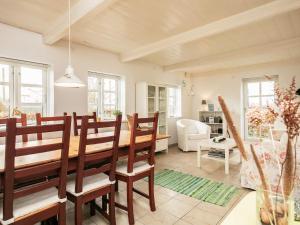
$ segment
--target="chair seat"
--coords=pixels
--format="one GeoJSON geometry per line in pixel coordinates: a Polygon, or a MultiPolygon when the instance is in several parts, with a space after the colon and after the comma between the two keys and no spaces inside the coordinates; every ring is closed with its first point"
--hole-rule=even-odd
{"type": "Polygon", "coordinates": [[[116,170],[116,173],[121,174],[127,176],[133,176],[137,174],[141,173],[150,169],[154,167],[154,165],[151,165],[147,162],[139,161],[141,162],[134,163],[133,173],[128,173],[127,170],[127,163],[118,163],[116,170]]]}
{"type": "Polygon", "coordinates": [[[207,134],[187,134],[188,140],[196,140],[207,139],[207,134]]]}
{"type": "Polygon", "coordinates": [[[47,208],[57,203],[63,202],[67,200],[65,199],[59,199],[58,194],[58,190],[54,187],[19,198],[15,199],[13,203],[13,212],[14,218],[10,221],[3,221],[3,202],[1,199],[0,204],[0,213],[1,223],[4,224],[9,224],[11,223],[18,218],[21,217],[31,214],[40,210],[43,209],[47,208]]]}
{"type": "Polygon", "coordinates": [[[110,181],[108,176],[106,174],[100,173],[102,174],[91,175],[93,176],[84,177],[83,182],[83,187],[82,192],[78,193],[75,192],[76,176],[77,175],[70,175],[68,178],[67,189],[66,187],[67,191],[68,192],[75,196],[78,196],[93,190],[96,189],[113,184],[116,181],[110,181]]]}

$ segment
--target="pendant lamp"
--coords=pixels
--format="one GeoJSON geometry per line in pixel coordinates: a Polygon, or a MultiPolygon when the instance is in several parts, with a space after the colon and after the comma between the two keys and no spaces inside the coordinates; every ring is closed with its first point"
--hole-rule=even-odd
{"type": "Polygon", "coordinates": [[[68,65],[66,69],[65,68],[65,73],[62,77],[58,78],[55,82],[55,86],[64,87],[77,88],[85,86],[85,84],[74,74],[74,70],[71,64],[71,30],[70,15],[71,11],[70,6],[70,0],[69,0],[68,7],[69,16],[68,21],[69,25],[68,32],[68,65]]]}

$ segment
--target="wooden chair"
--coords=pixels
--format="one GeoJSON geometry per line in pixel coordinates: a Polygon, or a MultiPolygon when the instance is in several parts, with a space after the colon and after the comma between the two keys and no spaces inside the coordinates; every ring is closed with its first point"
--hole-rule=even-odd
{"type": "MultiPolygon", "coordinates": [[[[54,122],[61,121],[62,117],[61,116],[47,117],[42,117],[41,113],[36,113],[36,124],[38,125],[42,125],[43,122],[54,122]]],[[[42,140],[42,133],[37,133],[37,138],[38,140],[42,140]]],[[[62,114],[65,116],[67,116],[67,113],[65,112],[62,114]]]]}
{"type": "Polygon", "coordinates": [[[11,118],[7,120],[7,132],[5,150],[5,157],[3,203],[0,208],[1,214],[1,225],[11,224],[16,225],[31,225],[58,215],[58,223],[61,225],[66,225],[66,182],[68,162],[68,157],[70,136],[71,116],[61,117],[64,122],[60,124],[29,126],[17,127],[17,118],[11,118]],[[38,145],[34,144],[30,146],[28,144],[24,145],[16,144],[16,137],[19,135],[52,132],[57,132],[62,131],[63,133],[61,141],[53,143],[42,144],[38,145]],[[16,188],[16,184],[20,184],[25,179],[36,179],[43,176],[56,175],[53,179],[16,188]],[[44,154],[51,154],[52,151],[54,157],[58,157],[41,164],[31,162],[32,157],[39,158],[44,154]],[[22,164],[28,157],[28,163],[33,163],[29,166],[15,165],[19,157],[22,157],[22,164]],[[58,155],[55,151],[59,151],[58,155]]]}
{"type": "MultiPolygon", "coordinates": [[[[79,134],[79,129],[80,131],[82,124],[77,124],[79,123],[77,122],[80,121],[81,121],[81,123],[82,123],[82,119],[83,116],[77,116],[76,112],[73,112],[73,122],[74,136],[78,136],[79,134]]],[[[93,114],[88,116],[89,121],[90,120],[93,120],[93,122],[97,122],[97,117],[96,112],[93,112],[93,114]]],[[[98,129],[96,127],[94,130],[95,133],[98,133],[98,129]]]]}
{"type": "MultiPolygon", "coordinates": [[[[20,124],[22,126],[27,126],[27,115],[23,113],[22,113],[20,118],[16,118],[16,122],[20,124]]],[[[0,124],[6,125],[7,122],[9,118],[4,118],[0,119],[0,124]]],[[[26,134],[22,135],[22,140],[23,142],[27,142],[28,140],[28,136],[29,135],[26,134]]],[[[6,131],[4,128],[1,132],[0,130],[0,137],[5,137],[6,135],[6,131]]]]}
{"type": "MultiPolygon", "coordinates": [[[[106,218],[110,221],[110,224],[114,225],[116,224],[115,217],[115,207],[114,203],[115,199],[115,173],[117,157],[121,123],[122,116],[120,115],[116,117],[116,121],[96,122],[89,122],[89,116],[83,116],[81,125],[80,140],[78,158],[76,172],[75,176],[71,175],[68,179],[67,190],[67,196],[69,200],[75,203],[75,225],[82,225],[82,205],[91,201],[91,206],[90,211],[91,215],[94,215],[96,209],[106,218]],[[101,134],[88,134],[88,129],[93,129],[103,128],[105,127],[113,127],[114,131],[111,136],[101,136],[101,134]],[[95,203],[95,199],[101,196],[105,196],[109,194],[109,213],[106,212],[106,207],[102,207],[102,208],[95,203]],[[88,147],[95,149],[106,148],[101,151],[91,153],[85,152],[88,147]],[[109,143],[113,143],[110,147],[109,143]]],[[[102,205],[106,206],[106,203],[102,205]]]]}
{"type": "Polygon", "coordinates": [[[151,211],[155,211],[154,186],[154,158],[156,138],[158,122],[158,113],[155,113],[154,118],[138,118],[138,114],[136,112],[133,116],[133,124],[131,128],[130,146],[129,151],[127,165],[117,165],[116,174],[117,181],[121,181],[126,182],[127,186],[127,207],[116,202],[116,206],[128,212],[128,219],[130,225],[134,224],[133,199],[133,191],[149,199],[151,211]],[[148,177],[149,181],[149,195],[146,194],[134,188],[133,187],[133,183],[138,180],[145,178],[148,177]],[[138,128],[140,124],[144,124],[145,123],[152,123],[152,127],[147,129],[138,128]],[[137,138],[144,138],[149,135],[151,136],[150,140],[146,142],[137,142],[137,138]]]}

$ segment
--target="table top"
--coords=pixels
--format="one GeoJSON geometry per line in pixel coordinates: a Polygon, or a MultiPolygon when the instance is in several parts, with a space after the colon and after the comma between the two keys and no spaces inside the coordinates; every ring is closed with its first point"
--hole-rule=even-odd
{"type": "Polygon", "coordinates": [[[230,149],[236,147],[236,143],[235,143],[234,139],[228,138],[226,138],[226,140],[222,142],[218,143],[213,142],[213,139],[204,139],[200,141],[199,142],[198,144],[200,147],[209,148],[223,149],[228,148],[230,149]]]}
{"type": "MultiPolygon", "coordinates": [[[[253,191],[249,193],[235,206],[232,209],[229,213],[220,224],[221,225],[253,225],[257,224],[256,221],[257,214],[256,207],[256,191],[253,191]]],[[[290,221],[289,225],[299,225],[300,223],[295,221],[290,221]]],[[[290,204],[293,206],[293,203],[290,204]]]]}
{"type": "MultiPolygon", "coordinates": [[[[16,158],[15,167],[23,167],[54,161],[60,158],[60,150],[48,152],[31,155],[21,156],[16,158]]],[[[52,139],[48,139],[31,141],[27,142],[21,142],[16,144],[16,148],[25,147],[31,147],[40,145],[51,144],[61,142],[61,138],[54,138],[52,139]]],[[[71,136],[70,141],[69,154],[69,158],[75,158],[78,156],[78,152],[79,142],[80,136],[71,136]]],[[[90,153],[108,150],[112,148],[112,143],[105,143],[101,144],[91,145],[87,146],[86,153],[90,153]]],[[[122,148],[128,147],[130,144],[130,131],[126,130],[122,130],[120,134],[119,147],[122,148]]],[[[0,172],[3,172],[4,168],[5,146],[0,144],[0,172]]],[[[110,136],[114,133],[111,132],[104,132],[100,133],[94,134],[89,134],[88,137],[91,138],[110,136]]],[[[148,141],[151,139],[151,134],[146,136],[141,136],[136,138],[137,143],[140,143],[148,141]]],[[[157,140],[169,138],[169,135],[163,135],[157,134],[157,140]]]]}

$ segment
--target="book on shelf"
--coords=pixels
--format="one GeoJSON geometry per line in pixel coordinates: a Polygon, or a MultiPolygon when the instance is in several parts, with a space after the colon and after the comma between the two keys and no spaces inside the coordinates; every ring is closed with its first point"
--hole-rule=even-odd
{"type": "MultiPolygon", "coordinates": [[[[219,150],[213,149],[208,151],[208,156],[218,158],[225,158],[225,151],[223,150],[219,150]]],[[[233,150],[232,149],[228,152],[231,153],[233,150]]]]}

